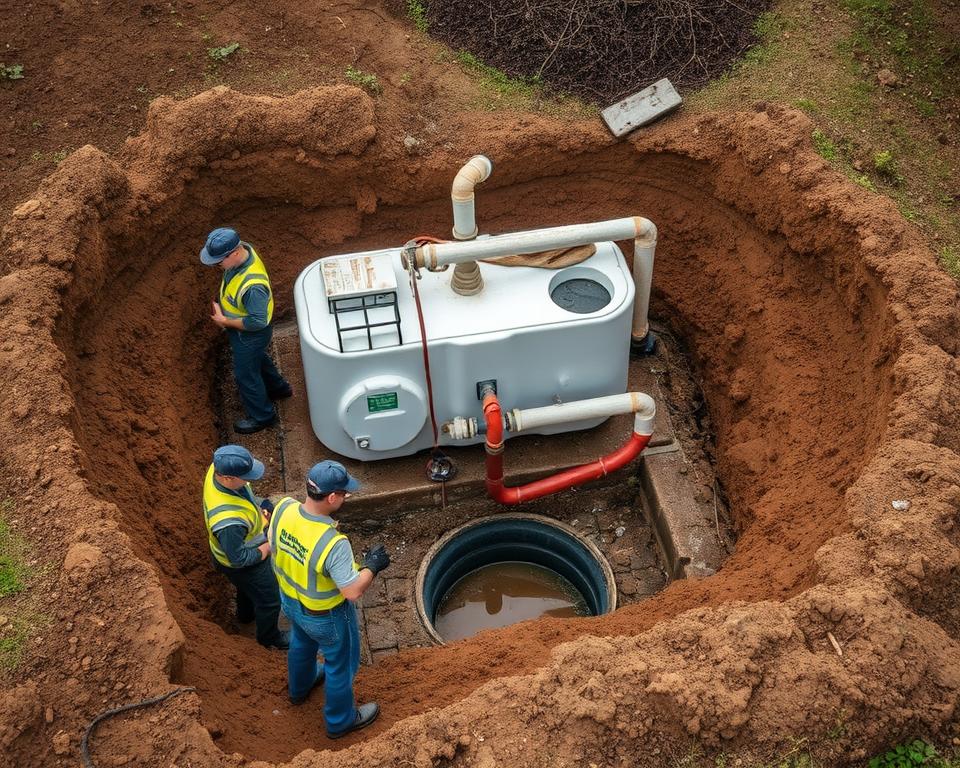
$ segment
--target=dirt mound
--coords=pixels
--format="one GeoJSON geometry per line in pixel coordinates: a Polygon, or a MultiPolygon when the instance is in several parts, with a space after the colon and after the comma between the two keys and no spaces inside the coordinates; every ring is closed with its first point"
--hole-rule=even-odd
{"type": "Polygon", "coordinates": [[[116,161],[88,146],[66,160],[4,228],[0,301],[3,468],[20,483],[22,501],[63,563],[44,652],[23,674],[31,680],[0,697],[1,737],[20,767],[72,760],[81,727],[105,705],[166,691],[171,679],[198,688],[157,711],[105,725],[97,738],[97,757],[117,765],[239,765],[245,757],[285,761],[304,749],[297,765],[597,763],[657,765],[697,744],[729,753],[768,755],[797,735],[830,760],[856,759],[914,731],[937,734],[955,722],[960,673],[956,590],[960,568],[957,343],[956,289],[887,201],[846,182],[809,149],[810,123],[798,113],[760,105],[754,113],[673,119],[629,142],[613,143],[597,125],[470,114],[449,126],[448,142],[414,158],[381,129],[370,98],[353,88],[314,89],[287,99],[243,96],[220,87],[182,103],[163,98],[152,105],[146,133],[129,142],[116,161]],[[736,553],[713,578],[675,583],[655,599],[594,620],[530,622],[444,647],[406,651],[360,673],[357,692],[384,705],[382,722],[334,756],[309,751],[327,747],[315,711],[288,707],[283,660],[214,623],[223,588],[209,569],[196,501],[201,475],[217,442],[212,379],[218,340],[206,316],[217,277],[199,266],[196,253],[210,225],[230,221],[249,234],[270,266],[282,315],[291,313],[291,283],[304,266],[321,255],[403,242],[413,233],[447,231],[449,178],[463,159],[480,150],[498,162],[477,203],[482,230],[495,232],[640,214],[660,227],[653,313],[682,332],[699,362],[717,434],[720,473],[741,533],[736,553]]]}
{"type": "Polygon", "coordinates": [[[606,101],[635,91],[666,76],[677,86],[696,87],[721,74],[755,39],[752,25],[769,4],[766,0],[751,0],[734,4],[720,0],[661,0],[643,3],[619,0],[565,0],[518,5],[500,0],[449,0],[424,3],[430,34],[454,48],[469,51],[485,63],[514,76],[542,81],[559,91],[606,101]]]}

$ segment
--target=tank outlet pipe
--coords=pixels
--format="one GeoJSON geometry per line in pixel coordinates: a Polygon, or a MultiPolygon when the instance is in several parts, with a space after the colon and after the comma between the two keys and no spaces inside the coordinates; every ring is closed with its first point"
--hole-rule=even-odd
{"type": "Polygon", "coordinates": [[[517,433],[553,425],[602,418],[620,414],[636,413],[640,430],[647,434],[652,434],[656,408],[654,400],[647,394],[640,392],[631,392],[620,394],[546,406],[532,409],[514,409],[506,413],[507,428],[510,432],[517,433]]]}
{"type": "MultiPolygon", "coordinates": [[[[487,389],[483,399],[483,412],[486,425],[486,487],[489,496],[500,504],[514,505],[529,501],[601,478],[625,466],[638,457],[647,445],[652,435],[655,404],[646,395],[636,400],[641,409],[636,412],[632,434],[626,443],[618,449],[597,460],[521,486],[505,487],[503,475],[503,414],[496,394],[487,389]]],[[[531,413],[550,409],[530,409],[531,413]]]]}
{"type": "Polygon", "coordinates": [[[653,222],[641,217],[629,217],[593,223],[579,224],[493,236],[483,239],[458,242],[428,243],[419,246],[415,249],[413,257],[416,267],[437,270],[447,265],[519,254],[536,253],[542,251],[591,244],[601,241],[646,238],[652,227],[655,233],[653,222]]]}
{"type": "Polygon", "coordinates": [[[478,233],[475,216],[474,193],[475,187],[487,179],[491,175],[493,168],[492,162],[485,155],[475,155],[459,170],[454,179],[451,192],[454,224],[453,229],[453,237],[459,241],[474,239],[478,233]]]}
{"type": "Polygon", "coordinates": [[[635,285],[635,295],[631,339],[633,345],[652,350],[652,344],[650,344],[648,314],[657,236],[657,227],[651,222],[647,222],[648,225],[643,232],[637,234],[634,240],[633,278],[635,285]]]}

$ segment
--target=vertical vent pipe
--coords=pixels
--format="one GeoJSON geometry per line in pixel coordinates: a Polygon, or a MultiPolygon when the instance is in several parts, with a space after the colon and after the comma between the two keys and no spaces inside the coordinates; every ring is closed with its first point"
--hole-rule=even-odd
{"type": "MultiPolygon", "coordinates": [[[[451,195],[454,223],[452,234],[455,240],[462,241],[473,240],[478,234],[475,213],[475,187],[491,175],[493,167],[492,162],[484,155],[474,155],[459,171],[453,181],[451,195]]],[[[451,284],[455,292],[461,295],[473,295],[479,293],[484,286],[478,263],[473,261],[456,264],[451,284]]]]}

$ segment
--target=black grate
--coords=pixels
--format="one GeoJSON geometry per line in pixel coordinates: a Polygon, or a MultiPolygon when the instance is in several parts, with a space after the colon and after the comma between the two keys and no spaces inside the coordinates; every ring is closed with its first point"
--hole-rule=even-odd
{"type": "Polygon", "coordinates": [[[357,351],[365,351],[375,349],[373,329],[393,326],[395,332],[391,335],[377,334],[378,348],[402,345],[402,339],[398,304],[396,291],[345,298],[329,298],[328,305],[330,312],[334,315],[338,336],[338,341],[341,353],[357,351]],[[366,348],[345,350],[345,339],[366,338],[366,348]],[[392,311],[392,317],[387,320],[371,321],[371,311],[378,315],[392,311]],[[350,313],[362,318],[362,322],[347,325],[343,322],[350,313]],[[392,343],[380,343],[385,339],[392,343]]]}

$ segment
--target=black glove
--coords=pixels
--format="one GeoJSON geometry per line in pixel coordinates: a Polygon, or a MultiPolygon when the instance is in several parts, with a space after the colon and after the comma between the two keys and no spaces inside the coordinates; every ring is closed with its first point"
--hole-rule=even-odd
{"type": "Polygon", "coordinates": [[[383,544],[378,544],[371,549],[366,555],[363,562],[363,567],[372,571],[374,575],[387,568],[390,564],[390,557],[383,544]]]}
{"type": "Polygon", "coordinates": [[[273,502],[267,498],[263,498],[260,504],[260,508],[263,513],[268,520],[270,519],[274,510],[275,506],[273,502]]]}

